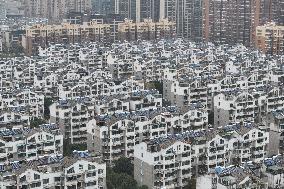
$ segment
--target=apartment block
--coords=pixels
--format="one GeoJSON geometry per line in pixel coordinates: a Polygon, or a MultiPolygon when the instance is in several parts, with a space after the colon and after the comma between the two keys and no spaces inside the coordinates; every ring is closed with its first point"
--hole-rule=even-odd
{"type": "Polygon", "coordinates": [[[59,22],[63,20],[67,15],[69,13],[75,12],[82,13],[90,13],[91,9],[91,0],[60,0],[56,1],[42,0],[34,0],[36,1],[31,0],[27,0],[26,2],[25,0],[25,15],[29,17],[36,17],[47,18],[51,20],[49,21],[55,22],[59,22]]]}
{"type": "Polygon", "coordinates": [[[189,38],[194,40],[197,41],[201,41],[202,39],[202,31],[203,25],[202,27],[203,9],[203,1],[201,0],[196,0],[192,1],[188,0],[180,0],[182,1],[174,0],[161,0],[160,3],[160,17],[162,18],[166,18],[170,21],[176,23],[177,32],[177,36],[185,38],[189,38]]]}
{"type": "Polygon", "coordinates": [[[1,132],[1,157],[0,159],[1,163],[5,163],[8,161],[19,161],[34,160],[39,158],[43,156],[59,154],[63,154],[63,136],[56,125],[52,124],[46,124],[48,125],[43,125],[38,129],[29,129],[25,127],[21,129],[14,128],[10,129],[2,129],[1,132]]]}
{"type": "Polygon", "coordinates": [[[112,13],[113,13],[121,15],[124,19],[130,19],[136,22],[140,22],[144,20],[145,19],[151,19],[157,22],[161,19],[160,14],[161,4],[160,0],[113,0],[111,1],[111,5],[112,13]]]}
{"type": "Polygon", "coordinates": [[[203,35],[205,40],[209,41],[213,41],[220,44],[224,43],[231,44],[241,43],[247,46],[253,46],[256,39],[256,27],[264,24],[269,21],[274,21],[280,23],[283,13],[283,6],[282,2],[278,1],[266,1],[262,0],[250,1],[242,1],[212,0],[210,1],[204,1],[203,12],[203,35]]]}
{"type": "Polygon", "coordinates": [[[110,162],[123,156],[133,158],[133,147],[141,142],[156,138],[164,135],[194,130],[198,131],[206,128],[207,124],[207,113],[197,108],[195,109],[180,110],[174,107],[164,108],[160,107],[127,112],[116,113],[112,116],[108,114],[97,116],[96,119],[92,120],[88,123],[88,132],[89,138],[88,149],[91,151],[102,154],[105,161],[110,162]]]}
{"type": "Polygon", "coordinates": [[[192,154],[191,156],[192,149],[191,144],[187,142],[171,140],[166,140],[159,144],[151,143],[143,143],[139,144],[134,147],[134,177],[139,185],[145,185],[151,188],[171,188],[184,187],[187,183],[191,176],[191,162],[192,154]]]}
{"type": "Polygon", "coordinates": [[[130,41],[137,40],[146,40],[165,39],[169,39],[173,37],[175,37],[175,24],[166,20],[160,20],[160,21],[156,23],[151,20],[147,19],[146,19],[142,22],[137,22],[135,23],[130,20],[127,20],[123,23],[119,23],[118,26],[118,31],[119,39],[122,41],[126,40],[130,41]]]}
{"type": "MultiPolygon", "coordinates": [[[[106,165],[89,156],[81,158],[77,156],[64,158],[61,156],[55,155],[53,156],[48,156],[37,159],[39,160],[30,161],[27,163],[12,162],[11,165],[2,165],[5,171],[5,175],[1,175],[1,185],[6,188],[10,188],[14,187],[23,188],[27,187],[36,188],[62,188],[63,185],[65,188],[69,188],[80,187],[88,189],[94,188],[99,189],[106,189],[106,165]]],[[[86,153],[80,151],[78,153],[86,153]]]]}
{"type": "Polygon", "coordinates": [[[277,110],[271,111],[267,117],[266,124],[269,129],[270,127],[270,137],[274,139],[269,145],[269,151],[270,155],[275,155],[281,153],[283,153],[282,152],[284,148],[283,143],[284,137],[283,139],[284,120],[284,118],[283,109],[279,109],[277,110]]]}
{"type": "Polygon", "coordinates": [[[26,30],[26,45],[25,49],[26,49],[28,53],[32,53],[36,51],[38,46],[47,47],[51,43],[61,43],[66,44],[73,43],[80,43],[88,41],[94,41],[102,42],[108,39],[109,31],[109,25],[105,24],[99,24],[96,22],[89,22],[82,25],[71,24],[67,23],[63,23],[60,25],[35,25],[31,27],[26,30]]]}
{"type": "Polygon", "coordinates": [[[5,0],[1,0],[0,3],[1,7],[0,12],[0,17],[1,19],[5,19],[6,17],[7,12],[6,8],[6,4],[5,0]]]}
{"type": "Polygon", "coordinates": [[[283,54],[284,50],[284,26],[278,25],[277,25],[274,23],[269,23],[262,26],[258,26],[256,29],[256,35],[255,44],[258,49],[262,52],[264,53],[275,54],[283,54]]]}
{"type": "Polygon", "coordinates": [[[267,86],[267,87],[258,88],[258,90],[254,89],[248,91],[252,92],[250,94],[246,92],[239,90],[232,91],[228,92],[224,92],[214,96],[214,124],[216,127],[225,125],[231,122],[241,122],[246,120],[249,121],[265,122],[265,116],[272,111],[278,109],[282,109],[284,104],[283,103],[283,93],[281,88],[277,87],[271,87],[267,86]]]}
{"type": "Polygon", "coordinates": [[[127,20],[123,23],[117,23],[117,31],[110,30],[114,26],[111,24],[104,24],[96,20],[89,22],[85,22],[81,25],[77,24],[63,23],[59,25],[46,25],[40,24],[32,26],[26,29],[26,33],[23,40],[24,47],[29,55],[37,52],[38,46],[43,47],[47,47],[51,44],[61,43],[62,44],[66,44],[85,43],[89,41],[94,42],[109,43],[117,40],[121,41],[128,40],[147,40],[164,39],[175,37],[175,24],[166,20],[162,20],[159,22],[154,22],[151,20],[146,20],[143,22],[135,23],[131,20],[127,20]],[[115,38],[110,38],[112,36],[115,38]]]}
{"type": "Polygon", "coordinates": [[[60,128],[60,129],[64,135],[64,138],[70,141],[70,143],[74,144],[75,143],[85,143],[87,140],[87,125],[88,121],[94,117],[94,104],[87,98],[80,98],[76,100],[60,100],[56,102],[50,106],[50,118],[51,122],[56,123],[57,123],[60,128]]]}
{"type": "Polygon", "coordinates": [[[243,125],[237,123],[219,129],[217,132],[212,131],[207,131],[185,132],[173,135],[162,136],[151,140],[147,142],[143,142],[134,146],[134,176],[137,182],[141,185],[146,184],[148,187],[155,188],[165,187],[170,188],[174,188],[183,186],[187,184],[186,180],[188,180],[193,175],[199,175],[204,170],[205,172],[213,170],[218,167],[225,167],[233,162],[255,162],[259,163],[267,156],[266,151],[269,140],[269,135],[267,131],[262,131],[248,122],[243,125]],[[205,159],[202,158],[204,155],[205,159]]]}
{"type": "MultiPolygon", "coordinates": [[[[261,171],[261,166],[264,164],[258,164],[250,162],[247,162],[240,165],[230,165],[222,167],[218,167],[213,171],[205,175],[203,175],[197,178],[197,189],[209,189],[213,188],[217,189],[228,188],[250,188],[254,189],[259,188],[267,189],[268,188],[268,184],[262,177],[261,179],[260,173],[261,173],[265,174],[266,172],[265,171],[261,171]]],[[[264,178],[267,179],[267,177],[264,178]]]]}

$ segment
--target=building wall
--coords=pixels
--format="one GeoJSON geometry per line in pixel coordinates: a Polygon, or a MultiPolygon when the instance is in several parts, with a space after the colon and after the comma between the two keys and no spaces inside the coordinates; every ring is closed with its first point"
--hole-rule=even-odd
{"type": "Polygon", "coordinates": [[[111,31],[111,24],[103,24],[96,21],[86,22],[80,25],[78,24],[63,23],[58,25],[35,25],[30,27],[26,29],[26,33],[24,37],[26,46],[24,47],[28,54],[32,54],[36,52],[38,47],[47,47],[51,43],[57,43],[70,44],[86,42],[96,42],[109,43],[114,41],[135,40],[151,40],[165,38],[171,38],[175,37],[175,24],[166,20],[162,20],[159,22],[154,22],[151,20],[144,20],[144,22],[135,23],[129,19],[124,22],[117,22],[117,31],[111,31]],[[115,32],[116,34],[112,33],[115,32]]]}
{"type": "Polygon", "coordinates": [[[5,0],[0,0],[0,19],[2,19],[6,18],[7,11],[6,8],[6,4],[5,0]]]}
{"type": "Polygon", "coordinates": [[[141,160],[137,158],[134,158],[134,178],[137,182],[139,186],[145,185],[149,187],[147,188],[152,188],[154,187],[153,182],[154,184],[153,173],[153,166],[148,164],[149,163],[144,162],[141,160]]]}
{"type": "Polygon", "coordinates": [[[25,3],[25,16],[32,17],[38,17],[47,18],[52,22],[58,22],[62,21],[62,19],[66,17],[68,13],[72,12],[85,13],[90,13],[92,8],[91,1],[92,0],[58,0],[54,1],[46,0],[26,0],[25,3]]]}
{"type": "Polygon", "coordinates": [[[283,3],[278,0],[274,1],[256,0],[236,0],[232,1],[226,0],[210,0],[204,1],[203,8],[203,38],[207,41],[212,41],[216,43],[230,43],[228,44],[242,43],[248,46],[254,46],[255,33],[256,27],[268,21],[274,21],[278,23],[283,22],[283,11],[284,7],[283,3]]]}
{"type": "Polygon", "coordinates": [[[283,54],[284,50],[284,26],[278,25],[275,24],[277,23],[269,23],[262,26],[258,26],[256,29],[256,35],[255,44],[257,48],[261,50],[261,52],[265,53],[274,54],[283,54]]]}
{"type": "Polygon", "coordinates": [[[214,127],[218,128],[217,127],[228,125],[227,124],[230,122],[229,117],[229,111],[227,110],[216,108],[214,105],[214,127]]]}

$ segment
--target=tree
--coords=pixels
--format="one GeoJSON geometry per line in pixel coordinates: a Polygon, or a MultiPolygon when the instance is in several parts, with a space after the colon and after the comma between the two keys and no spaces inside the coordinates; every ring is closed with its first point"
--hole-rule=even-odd
{"type": "Polygon", "coordinates": [[[70,140],[68,139],[66,140],[64,140],[63,143],[63,155],[66,156],[72,156],[72,154],[74,150],[83,151],[87,150],[87,145],[82,143],[83,144],[71,144],[70,140]]]}
{"type": "Polygon", "coordinates": [[[51,98],[44,98],[44,115],[45,119],[49,119],[50,117],[50,113],[49,106],[52,105],[53,101],[53,99],[51,98]]]}
{"type": "Polygon", "coordinates": [[[118,173],[113,171],[113,169],[109,168],[107,168],[107,176],[106,180],[107,188],[110,189],[138,189],[137,184],[133,177],[125,173],[118,173]]]}
{"type": "Polygon", "coordinates": [[[186,189],[196,189],[196,178],[192,177],[189,181],[185,188],[186,189]]]}
{"type": "Polygon", "coordinates": [[[17,42],[13,42],[10,47],[9,47],[4,44],[2,49],[4,50],[0,53],[0,58],[5,58],[18,57],[22,57],[26,54],[23,53],[25,53],[24,48],[21,44],[17,42]]]}
{"type": "Polygon", "coordinates": [[[138,188],[139,189],[149,189],[148,186],[144,185],[143,185],[138,188]]]}
{"type": "Polygon", "coordinates": [[[133,176],[134,165],[131,162],[131,160],[125,157],[123,157],[119,158],[120,159],[114,161],[113,171],[117,173],[123,173],[127,174],[131,176],[133,176]]]}
{"type": "Polygon", "coordinates": [[[145,88],[148,89],[155,89],[159,91],[159,94],[163,94],[163,82],[157,81],[150,81],[152,82],[145,83],[145,88]]]}
{"type": "Polygon", "coordinates": [[[214,112],[210,112],[208,115],[208,124],[214,125],[214,112]]]}
{"type": "Polygon", "coordinates": [[[122,157],[117,160],[114,161],[114,165],[111,169],[111,167],[107,167],[107,176],[106,180],[107,186],[108,189],[148,189],[148,187],[144,185],[139,187],[137,184],[137,183],[133,177],[133,173],[134,167],[132,163],[131,164],[131,160],[125,157],[122,157]]]}
{"type": "Polygon", "coordinates": [[[30,121],[30,128],[35,128],[39,126],[39,125],[46,124],[46,121],[42,119],[36,117],[30,121]]]}

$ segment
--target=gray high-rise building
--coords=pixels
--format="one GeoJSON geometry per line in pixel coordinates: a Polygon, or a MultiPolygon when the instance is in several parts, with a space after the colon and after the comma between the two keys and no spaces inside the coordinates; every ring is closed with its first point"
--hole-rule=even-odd
{"type": "Polygon", "coordinates": [[[136,0],[112,0],[111,4],[112,10],[112,11],[114,14],[118,14],[122,16],[123,18],[127,19],[131,19],[135,21],[136,21],[136,0]]]}
{"type": "Polygon", "coordinates": [[[93,13],[97,14],[106,15],[110,14],[114,14],[114,12],[112,12],[111,7],[112,0],[92,0],[93,13]]]}
{"type": "Polygon", "coordinates": [[[202,40],[203,14],[203,0],[161,0],[160,3],[160,17],[163,18],[167,18],[171,21],[172,21],[176,22],[177,31],[177,35],[180,37],[189,38],[198,41],[202,40]]]}
{"type": "Polygon", "coordinates": [[[0,19],[2,19],[6,18],[6,12],[7,14],[6,8],[6,4],[5,0],[0,0],[0,19]]]}
{"type": "Polygon", "coordinates": [[[159,21],[160,19],[161,1],[163,0],[112,0],[111,5],[112,9],[112,13],[119,14],[125,18],[130,19],[137,22],[143,21],[145,19],[151,19],[155,21],[159,21]]]}
{"type": "Polygon", "coordinates": [[[149,19],[149,18],[157,22],[160,20],[160,9],[161,3],[160,5],[160,0],[138,0],[137,2],[138,8],[138,12],[140,20],[149,19]]]}
{"type": "Polygon", "coordinates": [[[219,44],[225,43],[232,44],[241,43],[247,46],[253,45],[255,37],[255,27],[268,21],[270,16],[271,18],[271,13],[269,13],[270,5],[267,0],[206,0],[204,4],[204,17],[203,26],[204,30],[203,34],[205,39],[219,44]]]}

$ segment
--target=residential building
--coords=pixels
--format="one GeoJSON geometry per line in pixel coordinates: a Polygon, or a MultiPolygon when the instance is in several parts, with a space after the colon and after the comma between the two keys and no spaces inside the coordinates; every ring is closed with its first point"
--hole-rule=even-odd
{"type": "Polygon", "coordinates": [[[94,106],[90,99],[86,98],[79,98],[75,100],[60,100],[50,106],[50,118],[51,122],[57,123],[60,128],[60,129],[64,135],[64,138],[69,141],[73,144],[80,143],[86,143],[87,139],[87,125],[88,121],[94,117],[94,106]]]}
{"type": "Polygon", "coordinates": [[[1,143],[1,157],[0,159],[1,163],[5,163],[8,161],[19,161],[34,160],[44,156],[50,155],[63,154],[63,135],[57,129],[56,125],[51,124],[49,125],[45,125],[38,129],[29,129],[25,127],[21,129],[14,128],[12,129],[1,129],[1,137],[0,139],[1,143]]]}
{"type": "Polygon", "coordinates": [[[194,109],[180,110],[174,107],[163,108],[159,107],[154,108],[144,109],[128,112],[115,113],[114,115],[108,114],[97,116],[96,119],[90,121],[87,126],[89,139],[88,150],[91,151],[102,154],[105,161],[110,162],[123,156],[133,158],[133,146],[134,146],[142,142],[169,134],[184,132],[194,130],[198,131],[206,128],[207,122],[207,112],[202,112],[202,110],[194,109]]]}
{"type": "Polygon", "coordinates": [[[275,54],[283,54],[284,50],[284,26],[278,25],[277,25],[274,23],[269,23],[262,26],[258,26],[256,29],[256,36],[255,43],[256,47],[264,53],[275,54]]]}
{"type": "Polygon", "coordinates": [[[10,1],[6,1],[6,7],[7,13],[7,17],[23,17],[25,13],[25,7],[24,0],[8,0],[10,1]]]}
{"type": "Polygon", "coordinates": [[[260,177],[261,168],[259,164],[255,164],[250,162],[248,162],[241,165],[242,166],[235,165],[231,165],[224,167],[216,167],[216,169],[206,175],[203,175],[197,178],[196,188],[199,189],[209,189],[213,188],[217,189],[230,188],[250,188],[254,189],[259,188],[267,189],[268,187],[268,183],[260,177]]]}
{"type": "Polygon", "coordinates": [[[119,39],[122,41],[126,40],[130,41],[137,40],[146,40],[165,39],[169,39],[175,37],[175,24],[172,22],[167,21],[169,20],[161,20],[158,22],[154,22],[150,19],[146,19],[142,22],[138,22],[134,23],[133,21],[129,20],[125,20],[125,22],[123,23],[119,23],[118,26],[118,31],[119,39]]]}
{"type": "Polygon", "coordinates": [[[91,4],[91,0],[60,0],[56,1],[42,0],[34,0],[36,1],[31,0],[27,0],[25,3],[25,15],[29,17],[36,17],[47,18],[52,22],[61,22],[69,13],[73,12],[86,13],[90,13],[92,7],[91,4]]]}
{"type": "Polygon", "coordinates": [[[269,113],[269,114],[267,117],[267,126],[270,130],[270,137],[274,139],[269,145],[269,154],[271,155],[275,155],[283,152],[284,148],[283,143],[284,138],[283,137],[284,122],[284,118],[283,109],[278,109],[280,110],[275,110],[269,113]]]}
{"type": "Polygon", "coordinates": [[[5,19],[7,14],[6,5],[6,1],[5,0],[1,0],[0,3],[0,17],[1,19],[5,19]]]}
{"type": "Polygon", "coordinates": [[[232,44],[241,43],[247,46],[254,46],[256,27],[268,21],[276,20],[280,20],[281,14],[283,15],[280,10],[283,2],[277,1],[266,1],[262,0],[250,1],[235,1],[221,0],[223,1],[215,0],[211,0],[209,1],[204,1],[203,34],[205,40],[220,44],[225,43],[232,44]]]}
{"type": "Polygon", "coordinates": [[[134,177],[139,185],[145,185],[151,188],[175,188],[184,187],[187,183],[191,176],[191,162],[192,156],[191,154],[192,150],[191,143],[187,142],[171,140],[170,139],[162,142],[158,144],[152,143],[143,143],[139,144],[134,147],[134,177]]]}
{"type": "Polygon", "coordinates": [[[160,18],[166,18],[170,21],[176,23],[177,32],[177,36],[194,40],[195,41],[201,41],[202,39],[202,33],[203,23],[202,25],[203,17],[203,1],[201,0],[193,0],[195,1],[189,0],[163,0],[161,1],[160,2],[160,18]]]}
{"type": "Polygon", "coordinates": [[[109,25],[105,24],[99,24],[96,22],[90,22],[88,23],[83,23],[83,25],[78,25],[74,24],[64,23],[60,25],[35,25],[31,27],[26,30],[26,45],[25,49],[26,49],[28,53],[32,53],[36,51],[37,46],[41,46],[45,47],[52,43],[61,43],[66,44],[73,43],[81,43],[85,41],[97,41],[101,42],[106,40],[109,34],[109,25]]]}
{"type": "MultiPolygon", "coordinates": [[[[1,186],[9,188],[10,187],[17,187],[22,188],[26,187],[41,188],[49,187],[60,188],[64,186],[67,188],[78,187],[82,187],[88,189],[94,188],[99,189],[106,189],[106,164],[98,162],[96,158],[90,157],[86,157],[80,158],[76,156],[63,158],[64,157],[56,155],[54,156],[48,156],[40,158],[37,160],[30,161],[27,163],[11,162],[11,164],[7,164],[1,165],[5,171],[5,175],[1,175],[1,186]]],[[[79,151],[75,153],[85,154],[86,152],[79,151]]]]}
{"type": "Polygon", "coordinates": [[[145,20],[144,22],[134,23],[130,20],[125,20],[125,23],[104,24],[96,20],[89,22],[85,22],[81,25],[77,24],[63,23],[59,25],[46,25],[40,24],[31,26],[26,29],[26,33],[23,38],[23,43],[27,53],[29,54],[33,54],[37,52],[38,46],[43,47],[47,47],[51,44],[59,43],[66,44],[85,43],[89,41],[94,42],[109,43],[114,41],[135,40],[145,40],[164,39],[175,37],[175,24],[166,20],[162,20],[159,22],[154,22],[151,20],[145,20]]]}

